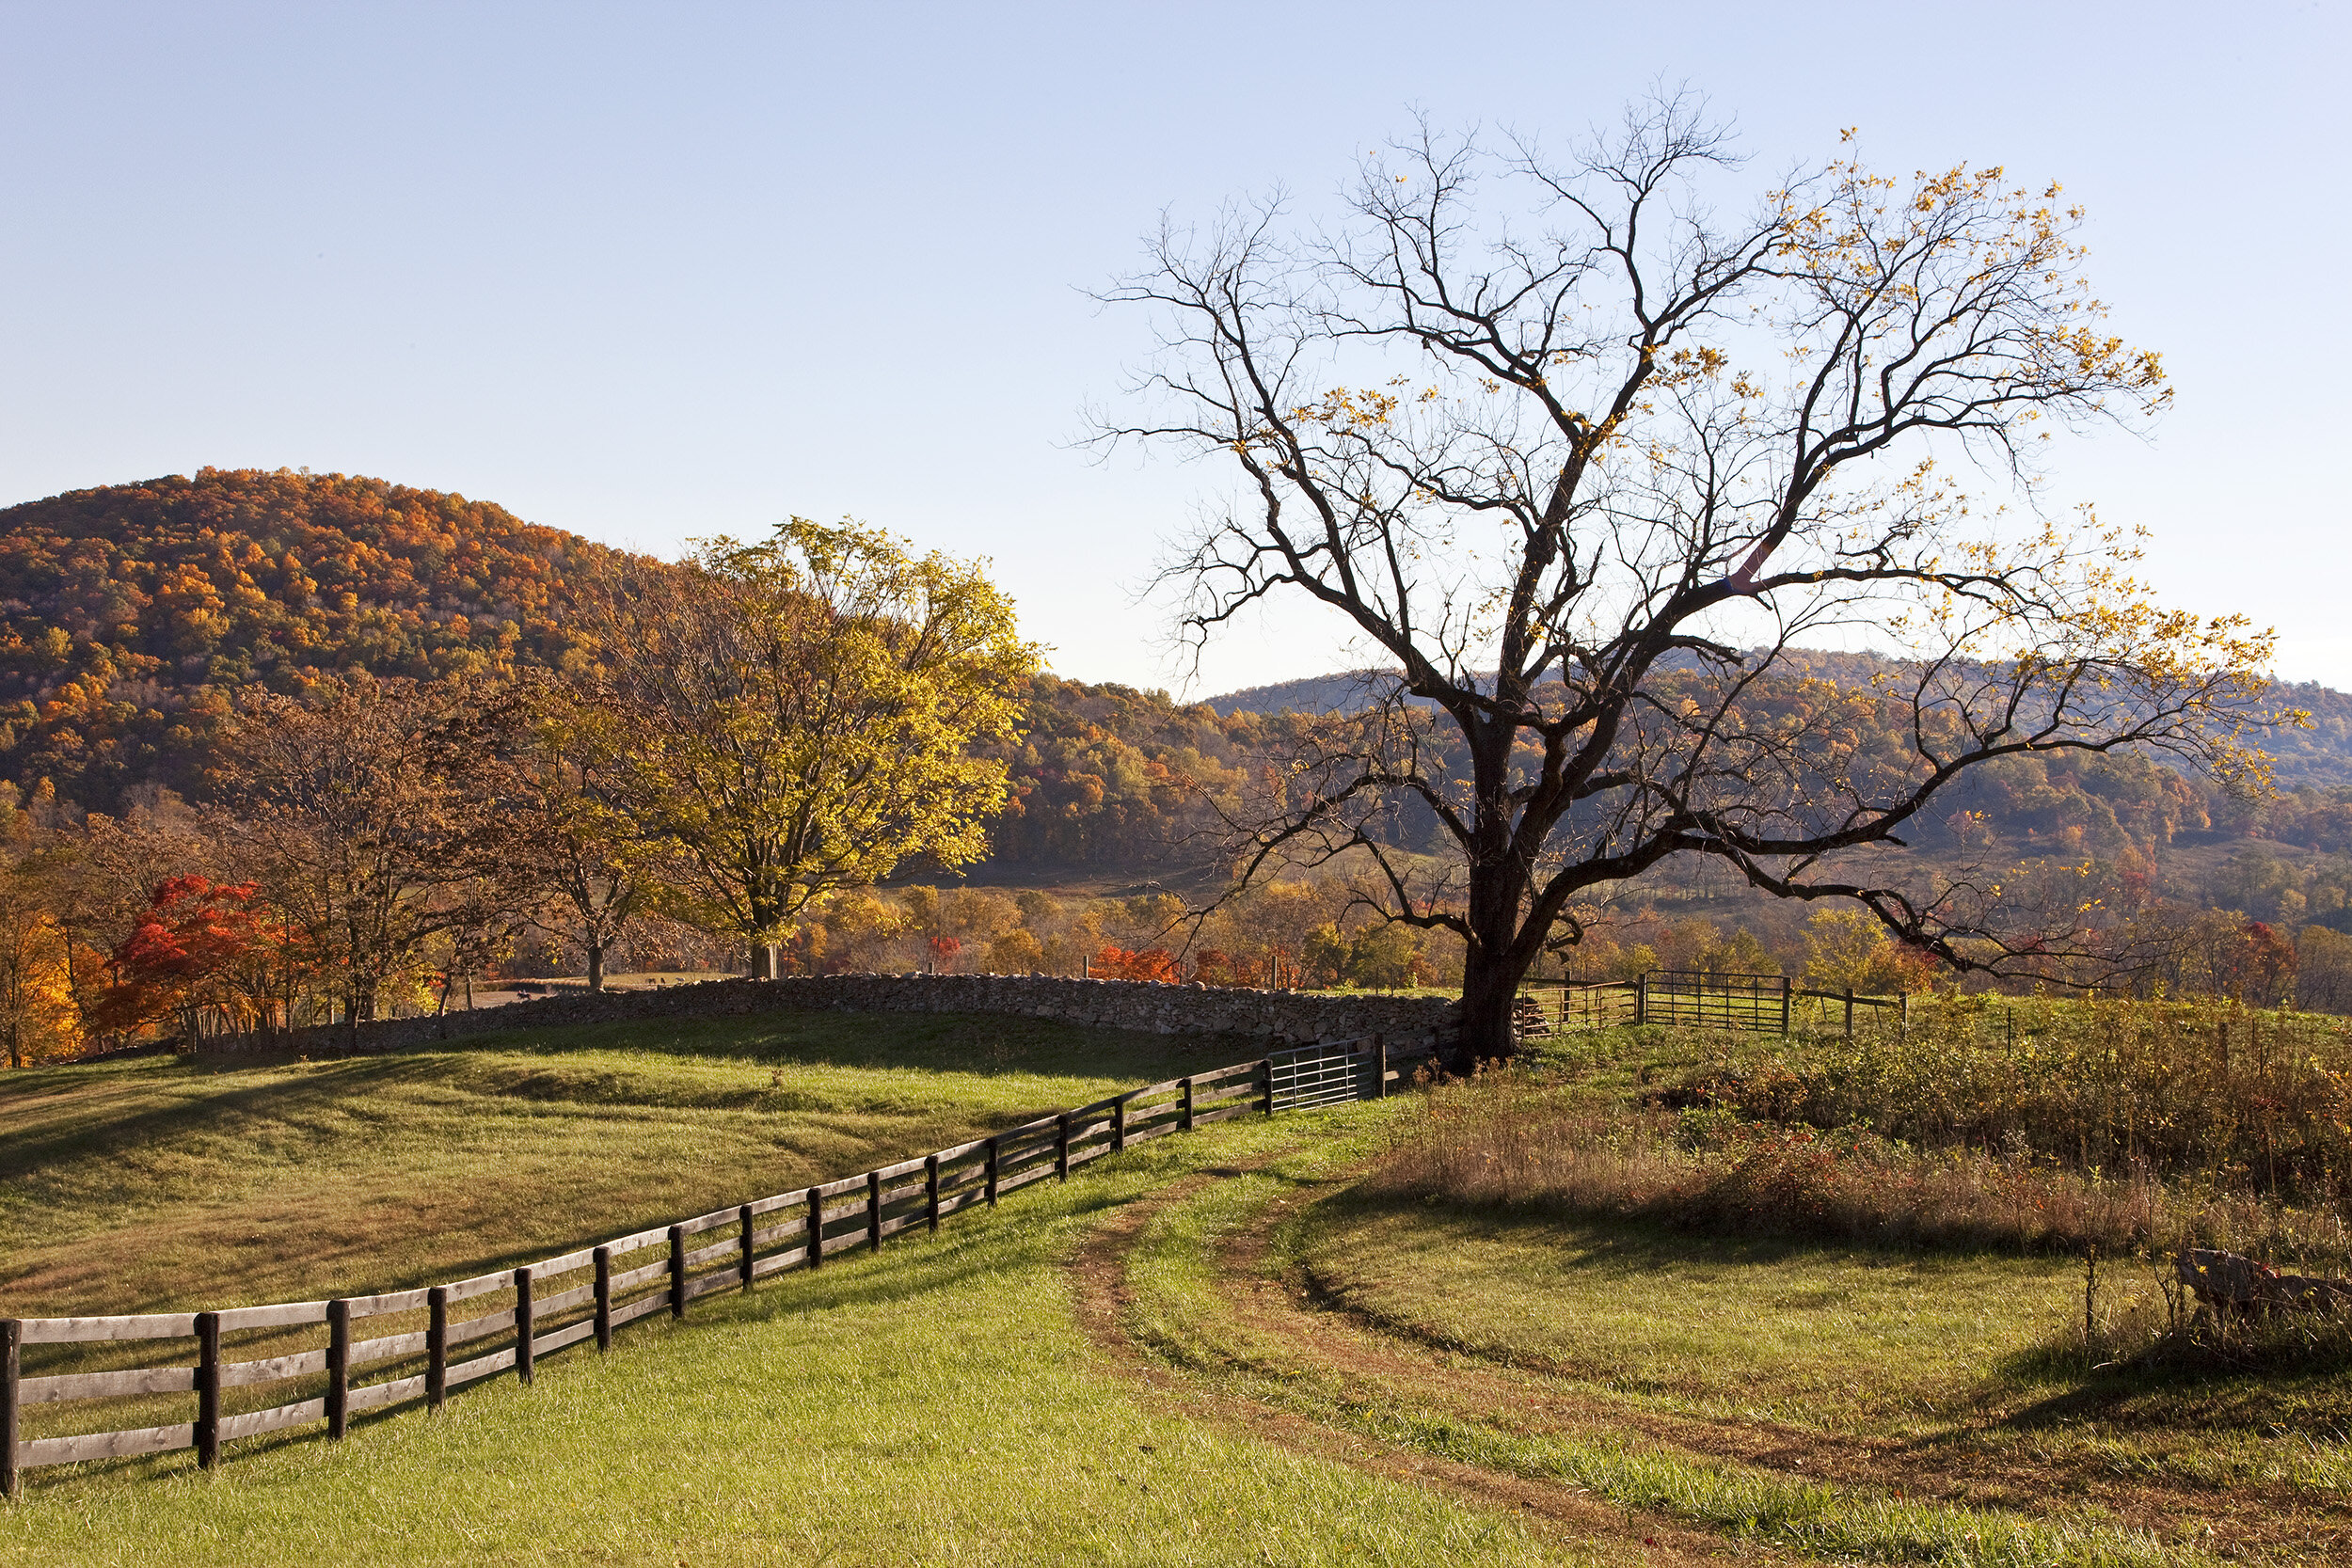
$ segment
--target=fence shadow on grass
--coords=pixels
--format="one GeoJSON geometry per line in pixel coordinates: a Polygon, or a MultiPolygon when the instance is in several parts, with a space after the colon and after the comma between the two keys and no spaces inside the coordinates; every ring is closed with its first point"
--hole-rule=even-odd
{"type": "MultiPolygon", "coordinates": [[[[793,1269],[815,1273],[835,1253],[879,1249],[885,1238],[916,1228],[936,1232],[944,1219],[1046,1178],[1066,1181],[1076,1164],[1218,1119],[1385,1096],[1429,1047],[1397,1054],[1377,1037],[1305,1047],[1151,1085],[911,1160],[637,1231],[555,1257],[433,1286],[356,1297],[183,1313],[0,1320],[0,1495],[17,1496],[24,1469],[196,1449],[201,1468],[217,1465],[225,1444],[324,1423],[334,1438],[367,1411],[422,1402],[437,1410],[456,1388],[508,1372],[528,1385],[539,1359],[587,1341],[609,1351],[620,1327],[660,1311],[683,1321],[693,1299],[793,1269]],[[154,1402],[194,1394],[196,1419],[22,1439],[20,1420],[25,1406],[98,1403],[155,1415],[154,1402]],[[24,1345],[111,1350],[126,1342],[190,1339],[197,1341],[197,1364],[56,1370],[24,1376],[24,1345]],[[319,1387],[317,1396],[253,1409],[250,1392],[288,1385],[319,1387]],[[294,1350],[287,1336],[314,1336],[324,1326],[326,1344],[294,1350]]],[[[382,1057],[364,1065],[387,1071],[398,1064],[382,1057]]]]}

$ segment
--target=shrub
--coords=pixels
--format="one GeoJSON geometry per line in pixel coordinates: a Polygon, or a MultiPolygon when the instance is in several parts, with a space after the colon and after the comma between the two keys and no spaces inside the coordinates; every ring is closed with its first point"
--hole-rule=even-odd
{"type": "Polygon", "coordinates": [[[2303,1203],[2333,1204],[2352,1165],[2352,1043],[2343,1021],[2245,1008],[2231,1004],[2107,1001],[2093,1004],[1953,996],[1915,1005],[1902,1028],[1819,1040],[1757,1056],[1719,1041],[1708,1060],[1658,1097],[1666,1106],[1724,1106],[1748,1118],[1827,1128],[1863,1126],[1915,1146],[2031,1153],[2089,1174],[2140,1169],[2303,1203]]]}

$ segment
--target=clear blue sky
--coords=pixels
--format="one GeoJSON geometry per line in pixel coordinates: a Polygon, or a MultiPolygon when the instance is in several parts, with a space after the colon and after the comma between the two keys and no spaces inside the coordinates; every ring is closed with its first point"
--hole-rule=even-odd
{"type": "MultiPolygon", "coordinates": [[[[2173,603],[2246,611],[2281,630],[2280,673],[2352,689],[2344,455],[2352,347],[2344,294],[2352,32],[2340,3],[2228,8],[2153,5],[0,5],[0,503],[215,465],[357,471],[499,501],[528,518],[663,554],[692,535],[755,532],[785,515],[857,515],[956,552],[988,554],[1065,674],[1167,685],[1155,611],[1131,595],[1211,476],[1170,464],[1095,466],[1071,444],[1142,349],[1141,321],[1099,314],[1084,292],[1134,266],[1162,207],[1192,213],[1279,181],[1312,205],[1418,104],[1438,119],[1573,134],[1659,77],[1689,83],[1738,119],[1765,167],[1834,151],[1839,127],[1860,125],[1867,156],[1895,171],[1963,159],[2061,182],[2092,211],[2093,277],[2125,335],[2165,350],[2180,395],[2153,439],[2109,435],[2063,455],[2058,490],[2155,531],[2152,577],[2173,603]]],[[[1324,626],[1245,627],[1214,655],[1196,693],[1325,670],[1345,661],[1324,626]]]]}

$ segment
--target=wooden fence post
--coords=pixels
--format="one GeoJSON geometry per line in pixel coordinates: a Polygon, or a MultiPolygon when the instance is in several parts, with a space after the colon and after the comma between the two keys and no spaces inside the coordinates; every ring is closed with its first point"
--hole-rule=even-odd
{"type": "Polygon", "coordinates": [[[219,1461],[220,1386],[221,1349],[218,1312],[197,1313],[194,1323],[199,1359],[195,1379],[199,1410],[194,1427],[194,1442],[200,1469],[215,1468],[219,1461]]]}
{"type": "Polygon", "coordinates": [[[667,1231],[669,1245],[669,1302],[673,1319],[684,1319],[686,1304],[685,1233],[681,1225],[672,1225],[667,1231]]]}
{"type": "Polygon", "coordinates": [[[1634,1022],[1637,1025],[1645,1024],[1647,1021],[1647,1006],[1648,974],[1645,972],[1636,979],[1636,1014],[1634,1022]]]}
{"type": "Polygon", "coordinates": [[[739,1272],[741,1288],[747,1291],[753,1288],[755,1253],[755,1218],[752,1208],[749,1204],[739,1206],[740,1249],[739,1272]]]}
{"type": "Polygon", "coordinates": [[[1790,978],[1785,974],[1780,977],[1781,990],[1780,1009],[1780,1033],[1785,1036],[1789,1032],[1791,1018],[1791,1006],[1792,988],[1790,978]]]}
{"type": "Polygon", "coordinates": [[[939,1158],[935,1153],[925,1156],[926,1212],[928,1229],[934,1234],[938,1231],[940,1220],[939,1170],[939,1158]]]}
{"type": "Polygon", "coordinates": [[[1123,1152],[1125,1145],[1125,1101],[1123,1097],[1116,1097],[1111,1107],[1111,1148],[1113,1153],[1123,1152]]]}
{"type": "Polygon", "coordinates": [[[882,1243],[882,1178],[877,1170],[867,1173],[866,1227],[869,1249],[878,1251],[882,1243]]]}
{"type": "Polygon", "coordinates": [[[611,1248],[600,1245],[594,1250],[595,1339],[599,1352],[610,1352],[612,1335],[611,1305],[611,1248]]]}
{"type": "Polygon", "coordinates": [[[349,1301],[336,1298],[327,1304],[329,1340],[327,1351],[327,1385],[324,1395],[329,1438],[340,1439],[345,1435],[347,1425],[350,1337],[349,1301]]]}
{"type": "Polygon", "coordinates": [[[1058,1180],[1067,1182],[1069,1172],[1070,1119],[1067,1112],[1057,1114],[1056,1142],[1056,1168],[1058,1180]]]}
{"type": "Polygon", "coordinates": [[[1270,1057],[1261,1060],[1258,1064],[1262,1113],[1270,1117],[1275,1114],[1275,1092],[1273,1064],[1270,1057]]]}
{"type": "Polygon", "coordinates": [[[448,1360],[448,1291],[446,1287],[435,1286],[428,1291],[429,1324],[427,1334],[428,1363],[426,1378],[428,1410],[438,1411],[445,1405],[447,1393],[446,1379],[448,1360]]]}
{"type": "Polygon", "coordinates": [[[0,1499],[14,1501],[22,1495],[18,1462],[22,1324],[19,1319],[0,1319],[0,1499]]]}
{"type": "Polygon", "coordinates": [[[998,1203],[999,1145],[997,1137],[992,1136],[986,1140],[984,1171],[985,1199],[988,1206],[993,1209],[998,1203]]]}
{"type": "Polygon", "coordinates": [[[806,1266],[813,1271],[821,1266],[823,1255],[823,1199],[818,1187],[813,1186],[808,1190],[806,1227],[806,1266]]]}
{"type": "Polygon", "coordinates": [[[1179,1130],[1187,1132],[1193,1130],[1194,1115],[1194,1090],[1192,1077],[1186,1076],[1179,1081],[1181,1098],[1179,1130]]]}
{"type": "Polygon", "coordinates": [[[533,1283],[531,1269],[524,1266],[514,1271],[515,1308],[515,1369],[519,1382],[529,1386],[533,1380],[533,1340],[535,1334],[535,1318],[532,1291],[533,1283]]]}
{"type": "Polygon", "coordinates": [[[1843,1034],[1846,1038],[1851,1039],[1853,1032],[1854,1006],[1854,993],[1851,985],[1844,988],[1843,998],[1843,1034]]]}

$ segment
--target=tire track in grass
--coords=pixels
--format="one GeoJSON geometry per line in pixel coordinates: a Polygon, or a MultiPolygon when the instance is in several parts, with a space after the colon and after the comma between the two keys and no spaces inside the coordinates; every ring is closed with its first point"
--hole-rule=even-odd
{"type": "Polygon", "coordinates": [[[1151,1386],[1203,1415],[1340,1458],[1580,1525],[1602,1543],[1653,1560],[1799,1555],[1977,1565],[2135,1565],[2208,1561],[2202,1554],[2101,1522],[2032,1520],[2005,1512],[1890,1497],[1804,1477],[1757,1468],[1719,1443],[1697,1449],[1645,1433],[1621,1411],[1588,1408],[1548,1388],[1546,1403],[1529,1400],[1527,1386],[1464,1378],[1428,1351],[1299,1307],[1296,1292],[1249,1269],[1293,1206],[1229,1187],[1203,1198],[1211,1180],[1282,1179],[1327,1193],[1342,1183],[1325,1171],[1305,1178],[1274,1169],[1302,1151],[1296,1142],[1248,1164],[1210,1173],[1142,1199],[1088,1240],[1073,1261],[1079,1323],[1096,1345],[1151,1386]],[[1129,1273],[1136,1257],[1169,1252],[1147,1232],[1184,1223],[1195,1200],[1227,1206],[1229,1229],[1195,1245],[1185,1263],[1203,1265],[1222,1324],[1190,1323],[1170,1333],[1146,1323],[1129,1273]],[[1359,1343],[1335,1356],[1330,1334],[1351,1333],[1359,1343]],[[1216,1344],[1216,1327],[1240,1335],[1238,1345],[1216,1344]]]}
{"type": "Polygon", "coordinates": [[[1494,1412],[1513,1412],[1502,1424],[1534,1434],[1634,1431],[1664,1446],[1813,1481],[2027,1512],[2024,1499],[2062,1499],[2102,1510],[2117,1523],[2164,1540],[2195,1534],[2233,1556],[2283,1548],[2334,1561],[2352,1557],[2345,1506],[2286,1487],[2242,1483],[2220,1489],[2128,1478],[2093,1454],[2070,1462],[1983,1447],[1985,1421],[1916,1439],[1832,1433],[1782,1422],[1677,1414],[1611,1399],[1578,1386],[1571,1372],[1539,1364],[1502,1362],[1431,1334],[1424,1325],[1391,1320],[1352,1299],[1343,1284],[1283,1258],[1275,1232],[1306,1220],[1305,1210],[1345,1185],[1335,1182],[1290,1213],[1263,1211],[1262,1220],[1232,1233],[1218,1249],[1218,1280],[1237,1318],[1259,1332],[1308,1349],[1318,1365],[1409,1391],[1412,1399],[1469,1418],[1495,1419],[1494,1412]]]}
{"type": "MultiPolygon", "coordinates": [[[[1303,1415],[1189,1379],[1135,1341],[1125,1325],[1136,1300],[1126,1278],[1127,1257],[1150,1220],[1216,1180],[1261,1168],[1276,1155],[1196,1175],[1120,1208],[1089,1233],[1070,1260],[1075,1320],[1093,1346],[1157,1402],[1186,1417],[1385,1479],[1430,1487],[1474,1505],[1537,1516],[1573,1532],[1607,1562],[1674,1564],[1722,1563],[1729,1544],[1720,1534],[1693,1529],[1682,1521],[1617,1507],[1585,1489],[1502,1473],[1313,1421],[1303,1415]]],[[[1784,1554],[1751,1550],[1730,1554],[1747,1560],[1771,1561],[1784,1554]]]]}

